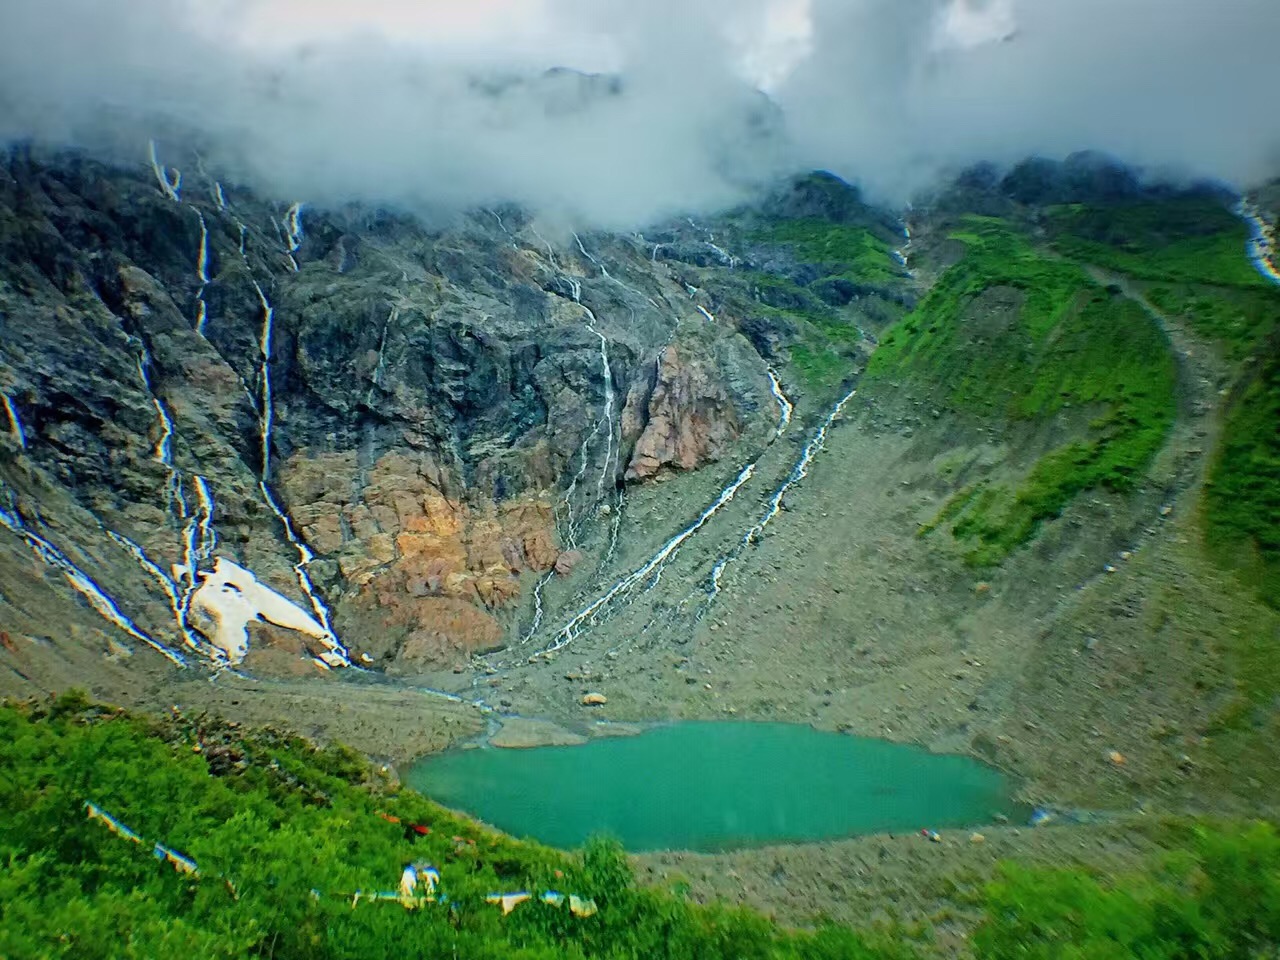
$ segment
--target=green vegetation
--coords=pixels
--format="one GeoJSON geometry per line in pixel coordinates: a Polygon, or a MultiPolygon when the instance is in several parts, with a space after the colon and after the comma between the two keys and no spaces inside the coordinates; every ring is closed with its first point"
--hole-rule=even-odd
{"type": "MultiPolygon", "coordinates": [[[[800,341],[792,346],[791,359],[798,377],[814,390],[827,392],[837,387],[852,374],[864,334],[859,325],[865,321],[877,326],[897,318],[901,310],[894,293],[901,289],[905,274],[890,245],[868,227],[811,216],[790,216],[756,222],[746,233],[752,242],[785,248],[795,260],[817,270],[814,281],[803,286],[786,277],[762,273],[746,274],[754,296],[772,312],[800,327],[800,341]],[[848,301],[856,297],[856,305],[843,308],[831,305],[848,301]]],[[[831,199],[837,208],[850,199],[848,186],[823,176],[805,181],[807,189],[821,194],[834,190],[842,200],[831,199]]]]}
{"type": "Polygon", "coordinates": [[[1275,425],[1280,421],[1280,383],[1274,345],[1275,332],[1280,326],[1280,290],[1263,279],[1243,255],[1247,231],[1231,212],[1210,198],[1098,207],[1062,207],[1050,211],[1055,247],[1066,254],[1158,283],[1145,293],[1152,304],[1167,315],[1181,317],[1200,335],[1219,344],[1228,360],[1251,365],[1254,353],[1270,357],[1261,370],[1245,365],[1246,387],[1229,412],[1224,437],[1213,467],[1205,499],[1206,541],[1212,555],[1222,565],[1235,570],[1270,606],[1280,606],[1280,438],[1275,425]]]}
{"type": "Polygon", "coordinates": [[[893,285],[903,274],[888,245],[879,239],[869,229],[813,218],[778,221],[756,235],[756,240],[790,246],[799,260],[824,267],[827,278],[843,278],[863,287],[893,285]]]}
{"type": "Polygon", "coordinates": [[[1134,487],[1161,446],[1173,421],[1175,369],[1164,334],[1138,305],[1098,288],[1078,266],[1039,255],[1003,221],[969,216],[953,237],[966,243],[967,256],[945,274],[917,309],[887,334],[867,369],[873,381],[906,376],[940,394],[936,399],[969,414],[1031,424],[1072,417],[1077,410],[1088,418],[1083,435],[1045,454],[1018,485],[995,484],[960,491],[920,533],[954,521],[953,535],[968,543],[966,560],[976,566],[998,563],[1033,536],[1040,523],[1059,514],[1077,493],[1098,487],[1127,492],[1134,487]]]}
{"type": "Polygon", "coordinates": [[[1051,208],[1047,214],[1055,248],[1072,259],[1105,267],[1140,279],[1254,287],[1267,285],[1245,257],[1246,228],[1229,210],[1213,198],[1187,198],[1096,207],[1073,205],[1051,208]]]}
{"type": "Polygon", "coordinates": [[[849,356],[828,345],[812,340],[794,345],[791,351],[791,361],[801,379],[809,387],[817,389],[830,389],[840,384],[851,372],[851,361],[849,356]]]}
{"type": "Polygon", "coordinates": [[[857,348],[863,341],[863,333],[851,319],[822,301],[807,289],[785,278],[761,273],[747,273],[746,277],[753,295],[763,304],[755,309],[785,321],[799,330],[802,339],[791,348],[791,361],[799,377],[811,388],[828,390],[836,387],[850,375],[857,348]]]}
{"type": "Polygon", "coordinates": [[[156,722],[93,706],[72,694],[42,708],[0,707],[0,904],[0,955],[8,958],[223,957],[323,958],[414,957],[521,958],[769,958],[863,958],[905,956],[898,946],[871,946],[847,929],[792,935],[749,911],[695,907],[664,892],[637,888],[620,848],[601,840],[575,858],[482,829],[412,792],[366,780],[367,765],[348,749],[316,749],[299,739],[271,733],[248,734],[203,721],[156,722]],[[419,859],[438,865],[448,902],[410,911],[395,902],[350,903],[354,892],[395,891],[403,865],[419,859]],[[527,902],[505,917],[484,895],[523,889],[581,894],[597,901],[599,913],[583,919],[541,902],[527,902]],[[85,817],[84,800],[95,802],[149,842],[135,845],[85,817]],[[159,841],[196,860],[202,876],[184,876],[151,856],[150,841],[159,841]],[[379,812],[430,825],[433,832],[412,842],[379,812]]]}
{"type": "MultiPolygon", "coordinates": [[[[40,706],[0,707],[0,904],[0,956],[12,958],[339,958],[450,956],[473,958],[706,958],[858,960],[919,957],[929,938],[913,943],[828,927],[813,933],[788,933],[751,911],[691,905],[673,893],[639,888],[618,846],[597,840],[575,857],[489,832],[369,773],[362,758],[343,748],[318,749],[296,738],[178,717],[162,723],[91,705],[73,693],[40,706]],[[350,903],[353,892],[395,890],[402,865],[419,859],[438,865],[447,901],[409,911],[393,901],[350,903]],[[504,916],[484,895],[520,889],[578,892],[597,901],[598,914],[584,918],[533,900],[504,916]],[[149,841],[136,845],[86,817],[81,804],[88,796],[149,841]],[[156,839],[195,859],[201,876],[182,875],[150,855],[156,839]],[[430,825],[433,832],[412,842],[379,812],[430,825]]],[[[1191,827],[1160,823],[1160,835],[1180,848],[1154,867],[1106,881],[1084,871],[1031,869],[1009,864],[982,896],[975,942],[981,957],[1244,957],[1273,955],[1280,942],[1280,837],[1266,824],[1191,827]]]]}
{"type": "Polygon", "coordinates": [[[1159,868],[1105,882],[1081,870],[1032,870],[1007,864],[1000,879],[987,890],[986,919],[973,938],[977,954],[989,960],[1034,960],[1137,957],[1152,960],[1180,958],[1272,958],[1280,942],[1280,837],[1269,823],[1242,827],[1196,828],[1184,839],[1185,849],[1166,858],[1159,868]]]}
{"type": "Polygon", "coordinates": [[[1224,439],[1210,477],[1205,499],[1208,544],[1222,565],[1236,569],[1270,606],[1280,607],[1280,359],[1273,352],[1260,372],[1234,404],[1227,421],[1224,439]]]}
{"type": "Polygon", "coordinates": [[[1280,289],[1274,286],[1241,288],[1161,285],[1146,290],[1146,298],[1165,315],[1183,318],[1200,336],[1221,344],[1227,358],[1236,361],[1243,360],[1276,326],[1280,318],[1280,289]]]}

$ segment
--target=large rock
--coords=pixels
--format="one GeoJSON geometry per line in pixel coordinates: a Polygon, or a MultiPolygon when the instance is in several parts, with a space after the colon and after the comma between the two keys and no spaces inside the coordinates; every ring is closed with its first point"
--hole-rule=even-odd
{"type": "Polygon", "coordinates": [[[742,432],[738,415],[728,392],[713,368],[701,360],[684,357],[675,345],[664,348],[657,361],[651,391],[646,398],[642,392],[633,390],[623,416],[624,437],[643,422],[626,474],[628,481],[650,478],[664,468],[691,470],[707,462],[716,461],[742,432]]]}

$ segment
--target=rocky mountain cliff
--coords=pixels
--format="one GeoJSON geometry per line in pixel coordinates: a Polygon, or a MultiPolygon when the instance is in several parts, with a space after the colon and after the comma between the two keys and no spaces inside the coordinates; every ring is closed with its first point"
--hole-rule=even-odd
{"type": "MultiPolygon", "coordinates": [[[[0,453],[2,514],[0,616],[9,646],[30,658],[125,657],[142,642],[175,661],[238,662],[242,650],[225,636],[248,623],[246,669],[257,675],[305,675],[347,663],[413,676],[510,643],[531,613],[530,591],[552,572],[567,576],[587,556],[614,552],[624,489],[759,448],[773,436],[789,347],[857,358],[861,335],[849,309],[869,318],[899,308],[910,280],[900,267],[866,290],[839,283],[814,298],[813,323],[778,311],[767,275],[805,272],[801,259],[761,228],[739,233],[734,254],[694,220],[668,224],[644,236],[578,234],[515,209],[485,210],[432,227],[390,212],[271,202],[217,178],[193,155],[161,156],[153,143],[149,166],[109,167],[86,157],[14,149],[0,166],[0,384],[10,425],[0,453]],[[259,584],[297,612],[273,617],[254,599],[259,584]],[[250,580],[209,576],[218,557],[240,566],[250,580]]],[[[886,251],[898,228],[835,181],[817,179],[773,198],[785,215],[863,219],[886,251]]],[[[834,386],[810,379],[817,397],[834,386]]]]}

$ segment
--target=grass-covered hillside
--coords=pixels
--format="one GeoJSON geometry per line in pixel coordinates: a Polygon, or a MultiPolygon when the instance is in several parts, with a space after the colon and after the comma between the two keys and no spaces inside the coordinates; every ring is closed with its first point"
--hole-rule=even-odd
{"type": "Polygon", "coordinates": [[[867,204],[856,187],[828,174],[816,173],[790,181],[762,204],[739,209],[716,223],[717,234],[728,250],[742,257],[732,270],[717,270],[711,282],[729,315],[735,315],[747,334],[767,332],[766,337],[753,337],[764,355],[790,367],[788,381],[797,382],[822,403],[837,394],[861,368],[870,345],[867,334],[898,320],[913,295],[913,284],[899,251],[908,242],[902,227],[887,212],[867,204]]]}
{"type": "Polygon", "coordinates": [[[1067,256],[1099,264],[1140,280],[1148,298],[1163,313],[1182,319],[1237,368],[1225,412],[1225,430],[1207,486],[1204,507],[1206,541],[1218,561],[1234,568],[1271,606],[1280,606],[1280,331],[1280,288],[1261,277],[1242,253],[1248,230],[1227,208],[1210,199],[1189,198],[1158,203],[1135,203],[1099,209],[1077,206],[1050,209],[1048,217],[1053,246],[1067,256]]]}
{"type": "Polygon", "coordinates": [[[1081,430],[1043,455],[1016,483],[973,484],[958,491],[923,532],[948,523],[974,565],[996,564],[1033,537],[1040,522],[1057,515],[1080,491],[1104,487],[1118,491],[1130,490],[1161,446],[1175,415],[1175,368],[1167,341],[1155,321],[1132,301],[1096,284],[1079,265],[1037,251],[1022,234],[1002,220],[972,216],[964,218],[949,237],[965,245],[964,259],[946,271],[917,309],[885,335],[867,370],[873,382],[907,377],[930,385],[933,400],[960,417],[1035,425],[1077,411],[1088,421],[1081,430]]]}
{"type": "Polygon", "coordinates": [[[1018,479],[971,483],[959,489],[922,533],[944,528],[963,544],[968,561],[979,567],[1001,562],[1082,493],[1092,490],[1127,492],[1138,484],[1169,433],[1180,400],[1174,350],[1160,324],[1162,316],[1185,326],[1196,340],[1220,357],[1232,379],[1223,411],[1225,428],[1203,497],[1203,539],[1218,561],[1233,568],[1270,605],[1280,604],[1280,451],[1277,334],[1280,329],[1280,291],[1256,273],[1243,252],[1247,229],[1217,197],[1191,196],[1096,204],[1072,203],[1029,212],[1024,222],[971,215],[952,218],[942,239],[964,251],[915,310],[886,333],[868,368],[873,382],[909,381],[947,411],[1004,430],[1054,439],[1018,479]],[[1097,278],[1109,274],[1124,279],[1124,291],[1097,278]]]}
{"type": "MultiPolygon", "coordinates": [[[[434,957],[784,960],[922,956],[932,953],[928,932],[909,941],[894,930],[865,935],[830,927],[813,932],[786,932],[757,914],[691,905],[672,893],[636,887],[624,855],[604,840],[573,856],[496,834],[374,776],[360,757],[341,748],[318,749],[296,738],[175,716],[166,721],[143,719],[69,695],[40,705],[0,706],[0,955],[9,958],[305,958],[434,957]],[[394,900],[352,902],[355,892],[395,891],[404,864],[430,862],[441,871],[440,901],[408,910],[394,900]],[[595,900],[596,914],[577,917],[566,907],[529,900],[505,916],[486,896],[522,890],[538,894],[552,890],[595,900]],[[140,843],[85,815],[87,799],[138,835],[140,843]],[[152,855],[157,842],[191,860],[199,872],[182,872],[152,855]],[[406,823],[426,825],[431,832],[418,836],[406,823]]],[[[1280,943],[1280,839],[1269,825],[1200,826],[1162,823],[1160,833],[1179,851],[1137,873],[1105,882],[1080,870],[1026,870],[1010,863],[983,896],[984,920],[975,934],[979,955],[995,957],[1264,957],[1280,943]]]]}
{"type": "Polygon", "coordinates": [[[664,893],[636,888],[621,851],[604,841],[573,857],[495,833],[447,812],[420,795],[369,777],[366,761],[344,748],[316,749],[298,738],[176,718],[164,723],[90,705],[75,695],[38,707],[0,709],[0,956],[7,958],[290,958],[449,957],[486,958],[853,958],[901,955],[895,946],[871,947],[846,930],[790,935],[756,914],[691,906],[664,893]],[[355,892],[396,891],[403,866],[418,860],[438,866],[447,900],[409,911],[393,900],[351,903],[355,892]],[[524,890],[573,894],[596,901],[595,916],[576,917],[565,907],[529,901],[507,916],[485,896],[524,890]],[[157,841],[195,862],[200,875],[183,874],[152,856],[157,841]],[[86,816],[85,801],[95,804],[143,839],[137,844],[86,816]],[[407,823],[425,824],[431,833],[408,839],[407,823]]]}

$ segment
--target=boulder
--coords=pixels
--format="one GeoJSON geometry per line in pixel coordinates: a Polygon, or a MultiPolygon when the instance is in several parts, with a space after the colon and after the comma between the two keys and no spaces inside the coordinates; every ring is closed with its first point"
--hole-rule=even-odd
{"type": "Polygon", "coordinates": [[[635,389],[630,392],[622,423],[624,438],[640,421],[645,424],[636,441],[626,475],[627,480],[642,480],[652,477],[664,468],[691,470],[705,463],[715,461],[741,433],[741,425],[729,392],[711,365],[703,361],[685,358],[675,345],[664,348],[657,361],[652,390],[647,397],[635,389]]]}
{"type": "Polygon", "coordinates": [[[583,559],[583,555],[581,551],[575,549],[562,552],[555,562],[554,569],[557,575],[564,576],[570,574],[583,559]]]}

